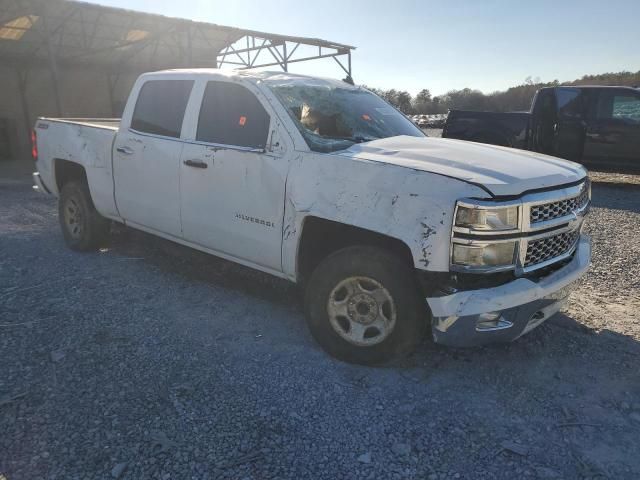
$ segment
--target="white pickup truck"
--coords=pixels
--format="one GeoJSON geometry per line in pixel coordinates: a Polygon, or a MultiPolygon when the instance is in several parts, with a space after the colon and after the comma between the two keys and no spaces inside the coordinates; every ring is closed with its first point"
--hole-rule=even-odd
{"type": "Polygon", "coordinates": [[[91,250],[106,242],[111,220],[304,285],[305,312],[311,332],[325,350],[343,360],[367,364],[380,363],[411,351],[429,328],[436,342],[460,347],[516,339],[560,310],[574,282],[589,268],[591,249],[589,238],[580,232],[592,196],[586,170],[578,164],[530,152],[468,142],[427,137],[413,123],[370,91],[338,81],[281,73],[255,73],[197,69],[146,73],[137,80],[120,121],[40,118],[34,128],[35,188],[59,198],[59,219],[66,243],[74,250],[91,250]]]}

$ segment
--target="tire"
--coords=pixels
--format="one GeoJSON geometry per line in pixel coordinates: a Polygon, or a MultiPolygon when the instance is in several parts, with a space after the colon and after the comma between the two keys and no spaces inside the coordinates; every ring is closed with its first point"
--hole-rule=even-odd
{"type": "Polygon", "coordinates": [[[330,255],[320,263],[311,276],[305,290],[305,313],[311,334],[326,352],[343,361],[366,365],[375,365],[385,363],[411,353],[425,335],[427,306],[420,299],[419,291],[412,269],[396,255],[380,248],[365,246],[346,247],[330,255]]]}
{"type": "Polygon", "coordinates": [[[59,220],[65,242],[70,249],[77,251],[93,251],[104,245],[108,237],[110,226],[110,221],[99,214],[94,207],[88,187],[85,182],[77,181],[71,181],[64,184],[60,192],[58,206],[59,220]]]}

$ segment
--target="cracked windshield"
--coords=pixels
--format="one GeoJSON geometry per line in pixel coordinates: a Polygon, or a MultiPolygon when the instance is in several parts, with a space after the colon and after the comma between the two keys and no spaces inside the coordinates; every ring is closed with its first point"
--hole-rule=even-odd
{"type": "Polygon", "coordinates": [[[377,96],[362,88],[340,88],[329,85],[323,86],[295,85],[279,85],[270,87],[281,101],[294,121],[311,150],[326,153],[347,149],[355,144],[401,135],[424,137],[424,133],[401,113],[377,96]]]}

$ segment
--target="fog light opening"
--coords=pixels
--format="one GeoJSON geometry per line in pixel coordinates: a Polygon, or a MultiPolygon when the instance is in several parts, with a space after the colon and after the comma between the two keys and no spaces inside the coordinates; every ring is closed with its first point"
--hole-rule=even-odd
{"type": "Polygon", "coordinates": [[[476,324],[476,330],[480,332],[493,331],[500,330],[512,327],[513,323],[507,320],[502,316],[501,312],[490,312],[479,315],[476,324]]]}

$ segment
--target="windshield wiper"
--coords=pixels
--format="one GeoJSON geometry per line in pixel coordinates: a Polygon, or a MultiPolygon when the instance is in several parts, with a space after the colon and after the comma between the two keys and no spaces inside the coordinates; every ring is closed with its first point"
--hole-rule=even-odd
{"type": "Polygon", "coordinates": [[[348,142],[352,142],[358,144],[372,141],[380,139],[379,137],[367,137],[363,136],[343,137],[327,135],[323,135],[313,134],[324,140],[332,140],[348,142]]]}

